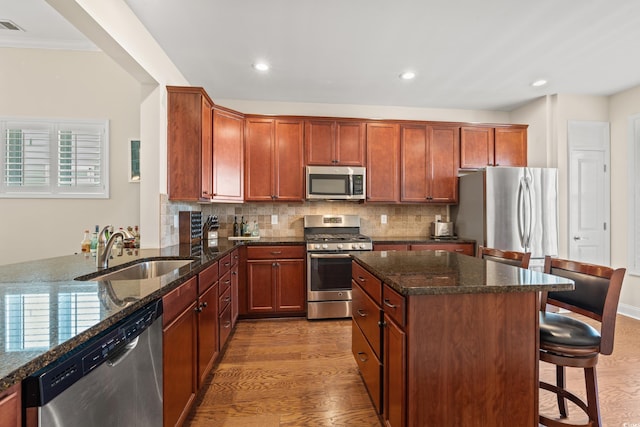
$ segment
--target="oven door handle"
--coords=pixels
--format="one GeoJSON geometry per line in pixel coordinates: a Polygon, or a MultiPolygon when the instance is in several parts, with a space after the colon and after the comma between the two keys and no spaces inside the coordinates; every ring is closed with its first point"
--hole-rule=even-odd
{"type": "Polygon", "coordinates": [[[309,254],[310,258],[314,259],[323,258],[350,258],[351,256],[350,254],[342,253],[335,254],[333,253],[324,253],[322,254],[309,254]]]}

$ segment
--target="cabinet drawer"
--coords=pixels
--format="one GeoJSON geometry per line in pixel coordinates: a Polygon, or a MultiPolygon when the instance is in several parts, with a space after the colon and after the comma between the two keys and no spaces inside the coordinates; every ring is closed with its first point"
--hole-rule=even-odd
{"type": "Polygon", "coordinates": [[[391,244],[379,243],[375,243],[374,246],[373,250],[376,251],[390,251],[394,250],[401,251],[408,251],[409,249],[409,245],[407,244],[391,244]]]}
{"type": "Polygon", "coordinates": [[[199,295],[200,295],[213,285],[218,279],[218,262],[216,262],[204,270],[198,274],[198,291],[199,295]]]}
{"type": "Polygon", "coordinates": [[[198,295],[197,290],[197,278],[193,277],[163,297],[163,326],[167,326],[171,322],[188,307],[196,301],[198,295]]]}
{"type": "Polygon", "coordinates": [[[352,291],[352,318],[360,328],[378,358],[381,358],[381,328],[379,322],[381,321],[382,311],[376,303],[358,286],[354,285],[352,291]]]}
{"type": "Polygon", "coordinates": [[[222,311],[219,317],[219,325],[220,349],[221,351],[226,342],[230,334],[232,329],[231,307],[229,304],[224,311],[222,311]]]}
{"type": "Polygon", "coordinates": [[[231,272],[226,273],[220,277],[219,282],[218,295],[221,295],[230,287],[231,283],[231,272]]]}
{"type": "Polygon", "coordinates": [[[383,304],[382,306],[384,313],[391,317],[397,324],[403,327],[405,326],[406,304],[405,298],[387,285],[384,285],[383,292],[383,304]]]}
{"type": "Polygon", "coordinates": [[[300,258],[304,258],[305,254],[305,248],[302,246],[249,246],[247,249],[247,259],[281,259],[300,258]]]}
{"type": "Polygon", "coordinates": [[[376,304],[381,305],[382,299],[382,282],[354,261],[352,264],[352,280],[368,293],[373,299],[376,304]]]}
{"type": "Polygon", "coordinates": [[[382,365],[369,345],[362,332],[355,321],[352,324],[352,351],[360,372],[373,403],[378,413],[381,413],[381,395],[382,391],[381,387],[382,365]]]}
{"type": "Polygon", "coordinates": [[[231,253],[230,255],[231,257],[231,266],[237,265],[238,264],[240,255],[239,256],[239,251],[238,249],[234,249],[231,253]]]}
{"type": "Polygon", "coordinates": [[[227,308],[231,301],[231,288],[227,287],[226,291],[223,292],[218,298],[218,312],[221,313],[226,308],[227,308]]]}
{"type": "Polygon", "coordinates": [[[219,263],[219,274],[220,276],[229,271],[231,267],[231,254],[227,254],[218,261],[219,263]]]}
{"type": "Polygon", "coordinates": [[[474,243],[435,243],[433,244],[411,244],[411,250],[443,250],[451,252],[463,253],[464,255],[474,256],[474,243]]]}

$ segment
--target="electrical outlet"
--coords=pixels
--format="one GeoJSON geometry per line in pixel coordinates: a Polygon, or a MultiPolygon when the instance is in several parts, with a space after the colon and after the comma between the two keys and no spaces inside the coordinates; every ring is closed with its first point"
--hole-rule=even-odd
{"type": "Polygon", "coordinates": [[[387,216],[386,214],[382,214],[380,218],[381,222],[381,224],[387,224],[387,216]]]}
{"type": "Polygon", "coordinates": [[[441,215],[435,215],[435,220],[436,222],[440,222],[441,220],[441,215]]]}
{"type": "Polygon", "coordinates": [[[271,224],[273,225],[277,225],[278,223],[278,215],[276,214],[272,214],[271,217],[271,224]]]}
{"type": "Polygon", "coordinates": [[[175,228],[179,228],[179,215],[175,215],[174,218],[174,226],[175,228]]]}

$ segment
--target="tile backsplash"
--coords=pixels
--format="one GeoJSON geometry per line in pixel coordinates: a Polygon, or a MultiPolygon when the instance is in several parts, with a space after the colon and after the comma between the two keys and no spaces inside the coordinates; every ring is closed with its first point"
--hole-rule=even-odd
{"type": "Polygon", "coordinates": [[[395,205],[391,204],[363,204],[355,202],[322,202],[318,201],[298,203],[278,203],[206,204],[171,202],[164,193],[161,197],[161,222],[162,232],[161,245],[165,247],[179,243],[179,230],[174,225],[174,219],[178,212],[187,210],[202,211],[203,219],[208,215],[217,215],[220,223],[219,238],[225,238],[232,235],[234,216],[240,221],[242,216],[251,226],[256,220],[260,229],[260,235],[266,237],[303,237],[303,216],[310,214],[355,214],[361,217],[361,233],[374,237],[399,237],[428,236],[430,223],[435,220],[435,215],[441,215],[443,220],[448,219],[448,207],[416,204],[395,205]],[[272,215],[277,215],[278,224],[271,225],[272,215]],[[387,224],[381,224],[381,215],[387,215],[387,224]]]}

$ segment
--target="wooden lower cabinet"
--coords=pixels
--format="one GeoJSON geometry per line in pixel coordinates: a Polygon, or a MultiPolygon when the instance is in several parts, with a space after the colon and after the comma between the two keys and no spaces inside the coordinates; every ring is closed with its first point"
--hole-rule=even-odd
{"type": "Polygon", "coordinates": [[[525,292],[473,294],[423,295],[402,297],[385,284],[383,289],[384,329],[383,390],[383,418],[387,427],[493,426],[524,426],[537,427],[538,400],[537,359],[537,292],[525,292]]]}
{"type": "Polygon", "coordinates": [[[163,317],[163,406],[164,420],[163,424],[165,427],[181,425],[184,421],[195,399],[198,384],[197,380],[198,322],[196,309],[197,291],[197,278],[194,277],[163,297],[164,312],[163,317]]]}
{"type": "Polygon", "coordinates": [[[306,310],[305,261],[304,256],[305,250],[303,246],[252,246],[247,249],[247,314],[277,315],[288,314],[304,314],[306,310]]]}
{"type": "Polygon", "coordinates": [[[379,243],[374,243],[374,251],[388,251],[395,250],[399,251],[414,250],[442,250],[460,253],[471,256],[475,256],[475,243],[459,243],[455,242],[447,243],[440,242],[436,243],[422,243],[414,244],[416,243],[399,244],[395,243],[391,244],[379,243]]]}
{"type": "Polygon", "coordinates": [[[384,321],[385,325],[384,332],[384,364],[383,379],[384,387],[383,394],[384,398],[383,413],[383,418],[386,426],[391,427],[401,427],[406,425],[406,334],[388,315],[384,315],[384,321]]]}
{"type": "Polygon", "coordinates": [[[18,383],[5,390],[0,393],[0,427],[22,427],[21,383],[18,383]]]}
{"type": "Polygon", "coordinates": [[[382,310],[377,302],[372,299],[364,289],[360,287],[356,281],[360,274],[354,272],[352,284],[352,352],[372,402],[378,413],[382,413],[382,332],[381,328],[382,310]]]}
{"type": "Polygon", "coordinates": [[[198,315],[198,387],[201,387],[206,377],[211,370],[219,352],[218,327],[218,316],[217,303],[218,285],[217,281],[214,285],[208,288],[204,293],[200,295],[197,311],[198,315]]]}

